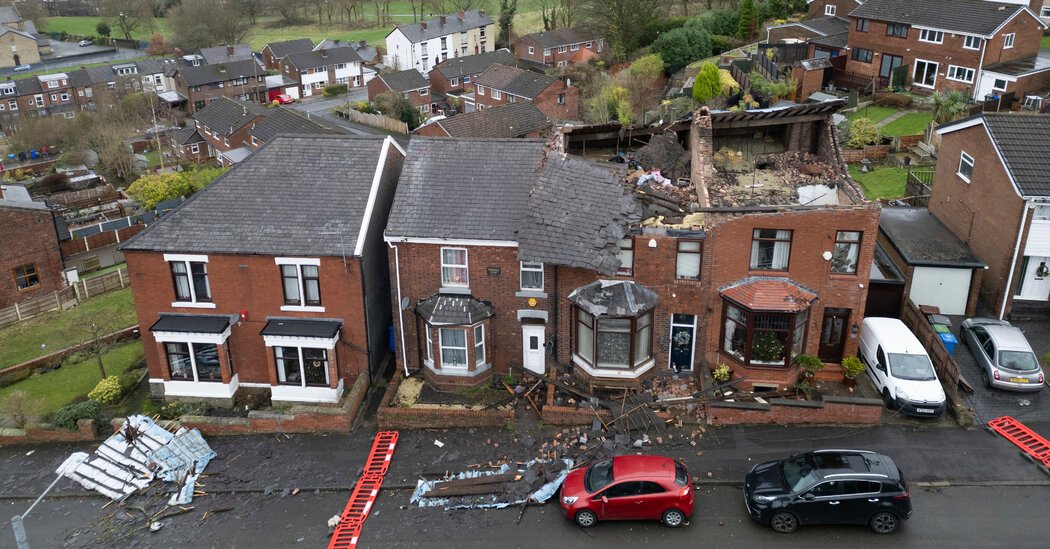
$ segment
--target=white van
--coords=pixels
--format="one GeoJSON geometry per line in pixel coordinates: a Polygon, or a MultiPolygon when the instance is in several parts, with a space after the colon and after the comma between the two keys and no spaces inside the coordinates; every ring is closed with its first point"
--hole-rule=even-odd
{"type": "Polygon", "coordinates": [[[928,417],[939,417],[946,408],[945,394],[927,352],[906,325],[898,319],[874,317],[868,317],[863,320],[860,332],[860,358],[865,363],[867,371],[887,406],[904,414],[928,417]]]}

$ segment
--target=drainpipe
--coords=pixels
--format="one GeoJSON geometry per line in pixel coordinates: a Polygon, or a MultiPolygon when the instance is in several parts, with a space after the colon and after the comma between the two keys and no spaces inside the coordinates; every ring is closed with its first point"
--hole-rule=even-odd
{"type": "Polygon", "coordinates": [[[987,47],[988,39],[982,39],[981,55],[980,58],[979,63],[975,77],[976,82],[975,83],[972,100],[976,101],[976,98],[979,92],[981,84],[983,81],[983,62],[987,47]]]}
{"type": "Polygon", "coordinates": [[[1004,319],[1006,305],[1011,291],[1012,282],[1024,229],[1027,222],[1027,213],[1030,208],[1034,208],[1034,204],[1026,200],[1023,207],[1022,217],[1017,235],[1016,240],[1002,302],[999,313],[999,321],[1004,319]]]}
{"type": "Polygon", "coordinates": [[[399,313],[399,324],[400,340],[402,352],[403,365],[405,370],[405,377],[409,376],[407,361],[407,351],[405,346],[404,321],[403,308],[401,304],[403,299],[400,278],[399,255],[397,246],[387,242],[389,248],[393,249],[395,253],[395,266],[397,289],[397,306],[399,313]]]}

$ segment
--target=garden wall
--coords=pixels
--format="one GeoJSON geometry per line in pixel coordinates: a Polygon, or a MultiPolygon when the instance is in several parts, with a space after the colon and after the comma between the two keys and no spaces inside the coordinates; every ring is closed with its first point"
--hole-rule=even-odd
{"type": "Polygon", "coordinates": [[[407,407],[391,406],[396,396],[403,377],[402,371],[398,369],[386,390],[377,412],[377,422],[380,430],[477,427],[501,427],[513,422],[515,415],[513,408],[486,410],[470,410],[462,408],[441,406],[415,406],[407,407]]]}
{"type": "Polygon", "coordinates": [[[821,401],[811,401],[780,399],[770,399],[767,404],[752,402],[712,402],[707,405],[707,423],[712,425],[763,424],[825,424],[876,425],[880,424],[883,405],[882,400],[853,397],[839,397],[827,396],[821,401]]]}
{"type": "Polygon", "coordinates": [[[0,444],[27,444],[65,442],[76,442],[91,441],[96,438],[96,426],[93,419],[82,419],[77,422],[78,429],[74,431],[54,428],[48,424],[29,425],[24,429],[4,428],[0,429],[0,444]]]}
{"type": "MultiPolygon", "coordinates": [[[[0,370],[0,387],[7,386],[29,377],[35,369],[58,364],[68,356],[79,351],[88,344],[82,344],[59,351],[54,352],[32,360],[0,370]]],[[[118,343],[138,337],[138,326],[133,326],[101,337],[106,343],[118,343]]]]}

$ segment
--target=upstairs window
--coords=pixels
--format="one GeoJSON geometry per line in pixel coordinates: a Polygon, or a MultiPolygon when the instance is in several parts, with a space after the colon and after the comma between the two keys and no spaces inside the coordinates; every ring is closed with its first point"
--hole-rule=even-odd
{"type": "Polygon", "coordinates": [[[904,24],[898,23],[887,23],[887,28],[886,35],[901,38],[906,38],[908,33],[908,26],[904,24]]]}
{"type": "Polygon", "coordinates": [[[857,19],[856,22],[855,29],[859,32],[868,32],[870,23],[870,20],[866,19],[857,19]]]}
{"type": "Polygon", "coordinates": [[[700,275],[702,242],[697,240],[679,240],[677,244],[676,273],[676,277],[680,279],[698,280],[700,275]]]}
{"type": "Polygon", "coordinates": [[[285,305],[292,307],[322,307],[319,286],[319,259],[275,258],[280,270],[285,305]]]}
{"type": "Polygon", "coordinates": [[[617,256],[621,263],[617,273],[623,275],[629,275],[633,274],[633,259],[634,255],[633,246],[633,238],[629,237],[620,240],[618,243],[620,250],[617,256]]]}
{"type": "Polygon", "coordinates": [[[544,271],[542,262],[532,262],[522,261],[520,264],[520,282],[521,290],[525,291],[529,290],[542,291],[544,287],[544,271]]]}
{"type": "Polygon", "coordinates": [[[441,273],[443,286],[449,286],[466,287],[469,283],[469,277],[467,253],[467,249],[463,248],[441,248],[441,273]]]}
{"type": "Polygon", "coordinates": [[[1015,33],[1009,33],[1003,35],[1004,41],[1003,49],[1008,49],[1013,48],[1014,44],[1015,37],[1015,33]]]}
{"type": "Polygon", "coordinates": [[[981,38],[973,36],[965,36],[964,39],[964,43],[963,47],[966,49],[971,49],[976,50],[980,48],[982,42],[981,38]]]}
{"type": "Polygon", "coordinates": [[[757,270],[786,271],[788,269],[792,235],[792,230],[756,229],[753,232],[753,239],[750,260],[750,269],[757,270]]]}
{"type": "Polygon", "coordinates": [[[861,239],[862,233],[858,231],[837,231],[835,245],[832,262],[831,272],[841,274],[856,274],[857,270],[861,239]]]}
{"type": "Polygon", "coordinates": [[[206,256],[201,257],[179,258],[167,259],[170,263],[176,299],[176,302],[187,303],[210,303],[212,299],[208,277],[206,256]]]}
{"type": "Polygon", "coordinates": [[[491,93],[491,97],[496,100],[498,100],[502,99],[502,92],[501,90],[493,89],[491,93]]]}
{"type": "Polygon", "coordinates": [[[933,30],[929,29],[921,29],[920,34],[919,41],[926,42],[938,44],[942,44],[943,42],[944,35],[942,31],[933,30]]]}
{"type": "Polygon", "coordinates": [[[969,183],[971,182],[974,164],[974,158],[964,151],[961,151],[960,156],[959,168],[957,173],[965,182],[969,183]]]}
{"type": "Polygon", "coordinates": [[[825,4],[824,15],[827,16],[835,16],[837,9],[836,5],[832,4],[825,4]]]}

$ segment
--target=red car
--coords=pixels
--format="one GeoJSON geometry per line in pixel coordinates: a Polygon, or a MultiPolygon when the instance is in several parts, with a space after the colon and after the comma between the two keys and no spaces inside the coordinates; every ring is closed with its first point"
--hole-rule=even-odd
{"type": "Polygon", "coordinates": [[[561,488],[560,503],[567,518],[586,528],[593,526],[600,520],[659,520],[669,527],[679,527],[687,523],[693,512],[694,496],[688,472],[683,464],[667,457],[640,455],[624,455],[605,460],[586,468],[576,469],[568,474],[561,488]]]}
{"type": "Polygon", "coordinates": [[[296,100],[292,96],[283,94],[275,96],[275,100],[280,104],[289,104],[294,102],[296,100]]]}

